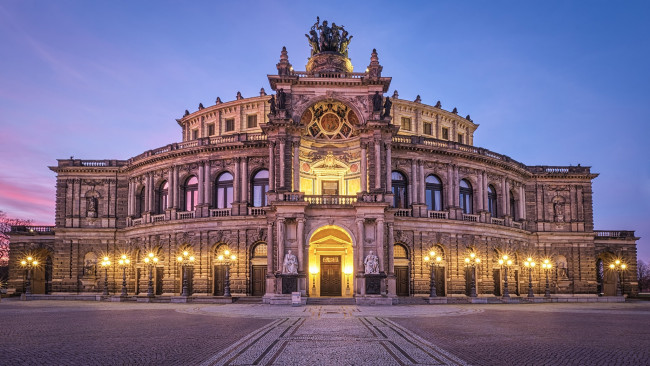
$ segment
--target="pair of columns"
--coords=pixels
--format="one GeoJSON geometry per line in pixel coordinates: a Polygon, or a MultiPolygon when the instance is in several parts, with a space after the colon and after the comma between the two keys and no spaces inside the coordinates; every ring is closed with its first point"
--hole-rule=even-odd
{"type": "MultiPolygon", "coordinates": [[[[284,244],[286,240],[286,219],[282,218],[278,218],[275,223],[267,223],[267,274],[271,275],[276,271],[282,272],[283,262],[285,254],[285,249],[284,244]],[[273,243],[275,242],[274,237],[275,235],[278,243],[276,247],[277,251],[275,255],[277,259],[274,266],[273,256],[274,258],[273,243]]],[[[304,273],[304,229],[305,219],[301,218],[296,219],[297,224],[298,264],[298,273],[304,273]]]]}
{"type": "Polygon", "coordinates": [[[277,142],[269,141],[269,190],[274,191],[276,190],[275,165],[275,148],[277,143],[278,151],[277,155],[279,158],[279,183],[279,188],[285,188],[287,182],[285,181],[286,157],[286,153],[287,145],[293,149],[291,162],[292,174],[292,183],[293,191],[300,191],[300,167],[299,150],[300,144],[296,141],[291,142],[284,138],[279,138],[277,142]]]}

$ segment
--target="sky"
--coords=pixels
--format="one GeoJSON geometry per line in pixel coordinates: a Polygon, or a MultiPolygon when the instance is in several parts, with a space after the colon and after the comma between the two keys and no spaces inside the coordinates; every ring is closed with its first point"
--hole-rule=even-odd
{"type": "Polygon", "coordinates": [[[246,97],[259,95],[260,88],[270,89],[266,75],[275,73],[281,48],[286,45],[294,69],[303,70],[310,52],[305,35],[317,17],[345,26],[353,37],[348,50],[356,71],[366,70],[373,47],[377,49],[384,76],[393,77],[389,94],[398,89],[400,98],[413,100],[419,94],[425,104],[434,105],[439,99],[447,111],[457,107],[462,116],[469,114],[480,126],[474,135],[474,144],[508,156],[527,165],[587,165],[600,176],[593,181],[595,229],[603,230],[635,230],[638,237],[638,258],[650,262],[650,87],[650,2],[644,1],[537,1],[308,2],[258,1],[51,1],[3,0],[0,4],[0,209],[11,217],[34,220],[35,224],[54,224],[55,174],[46,167],[56,165],[56,159],[125,159],[181,139],[181,131],[176,121],[186,108],[194,112],[200,103],[212,106],[218,95],[223,101],[234,100],[238,90],[246,97]]]}

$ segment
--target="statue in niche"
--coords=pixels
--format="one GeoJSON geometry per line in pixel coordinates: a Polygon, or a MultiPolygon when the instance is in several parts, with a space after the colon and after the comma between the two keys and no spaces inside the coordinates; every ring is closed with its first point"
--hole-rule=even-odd
{"type": "Polygon", "coordinates": [[[297,259],[295,255],[293,255],[291,250],[288,250],[288,253],[285,255],[283,265],[283,273],[286,274],[297,274],[298,272],[298,263],[297,259]]]}
{"type": "Polygon", "coordinates": [[[97,217],[97,199],[94,197],[88,197],[87,200],[87,217],[97,217]]]}
{"type": "Polygon", "coordinates": [[[553,204],[554,216],[556,222],[564,222],[564,203],[561,199],[557,199],[553,204]]]}
{"type": "Polygon", "coordinates": [[[364,260],[365,274],[379,274],[379,260],[377,256],[376,255],[375,256],[373,251],[370,251],[369,253],[364,260]]]}
{"type": "Polygon", "coordinates": [[[380,92],[376,91],[372,98],[373,104],[373,111],[376,112],[380,112],[382,108],[382,96],[378,93],[380,92]]]}
{"type": "Polygon", "coordinates": [[[271,115],[275,115],[276,113],[276,106],[275,95],[272,95],[268,102],[270,105],[270,113],[271,115]]]}
{"type": "Polygon", "coordinates": [[[384,113],[383,113],[381,118],[383,119],[386,117],[390,116],[390,115],[392,104],[389,97],[386,97],[384,105],[384,113]]]}
{"type": "Polygon", "coordinates": [[[284,110],[286,106],[286,95],[282,88],[277,92],[277,108],[280,110],[284,110]]]}
{"type": "Polygon", "coordinates": [[[83,273],[84,276],[96,276],[97,258],[97,257],[94,253],[90,252],[86,254],[84,258],[83,273]]]}
{"type": "Polygon", "coordinates": [[[557,268],[557,274],[559,279],[564,280],[568,280],[567,262],[565,258],[561,255],[557,260],[556,266],[557,268]]]}

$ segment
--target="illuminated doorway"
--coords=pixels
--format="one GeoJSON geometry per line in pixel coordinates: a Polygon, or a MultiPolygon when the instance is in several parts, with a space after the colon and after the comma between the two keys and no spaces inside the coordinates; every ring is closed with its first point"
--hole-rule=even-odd
{"type": "Polygon", "coordinates": [[[353,293],[353,253],[352,240],[349,234],[343,228],[333,225],[327,225],[316,230],[310,238],[309,251],[309,261],[310,283],[309,290],[310,296],[335,296],[352,297],[353,293]]]}

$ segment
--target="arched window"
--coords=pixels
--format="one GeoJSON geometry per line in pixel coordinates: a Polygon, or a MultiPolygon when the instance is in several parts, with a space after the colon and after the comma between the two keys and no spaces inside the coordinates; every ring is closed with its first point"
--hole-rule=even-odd
{"type": "Polygon", "coordinates": [[[442,211],[442,184],[439,178],[434,175],[430,175],[425,178],[425,183],[426,203],[428,207],[428,210],[438,211],[442,211]]]}
{"type": "Polygon", "coordinates": [[[400,244],[395,244],[394,247],[393,257],[396,258],[401,258],[408,259],[406,247],[400,244]]]}
{"type": "Polygon", "coordinates": [[[254,248],[252,252],[252,257],[255,258],[266,258],[267,256],[267,245],[264,243],[258,243],[254,248]]]}
{"type": "Polygon", "coordinates": [[[489,185],[488,188],[488,210],[490,213],[492,217],[496,218],[498,217],[497,210],[497,196],[495,188],[491,185],[489,185]]]}
{"type": "Polygon", "coordinates": [[[227,208],[231,208],[233,200],[233,177],[229,172],[225,172],[218,176],[217,182],[215,187],[216,193],[215,195],[216,203],[215,207],[220,209],[227,208]]]}
{"type": "Polygon", "coordinates": [[[142,216],[145,211],[145,189],[143,186],[140,191],[136,194],[136,203],[135,212],[134,212],[136,217],[142,217],[142,216]]]}
{"type": "Polygon", "coordinates": [[[517,216],[516,215],[516,204],[514,195],[512,191],[509,192],[510,200],[509,198],[510,216],[511,216],[513,220],[515,220],[517,216]]]}
{"type": "Polygon", "coordinates": [[[407,208],[407,183],[406,179],[403,174],[393,170],[391,177],[392,181],[392,192],[394,196],[394,202],[393,207],[398,208],[407,208]]]}
{"type": "Polygon", "coordinates": [[[185,202],[184,207],[186,211],[193,211],[198,203],[198,180],[195,175],[187,179],[184,188],[184,192],[185,202]]]}
{"type": "Polygon", "coordinates": [[[459,197],[460,207],[463,213],[468,214],[473,213],[472,200],[473,192],[470,183],[464,179],[460,181],[459,197]]]}
{"type": "Polygon", "coordinates": [[[168,206],[168,199],[169,185],[167,181],[165,181],[161,186],[159,191],[158,208],[157,212],[160,213],[158,214],[164,213],[168,206]]]}
{"type": "Polygon", "coordinates": [[[253,207],[262,207],[267,206],[267,200],[266,193],[269,189],[269,174],[268,170],[259,170],[252,179],[253,207]]]}

